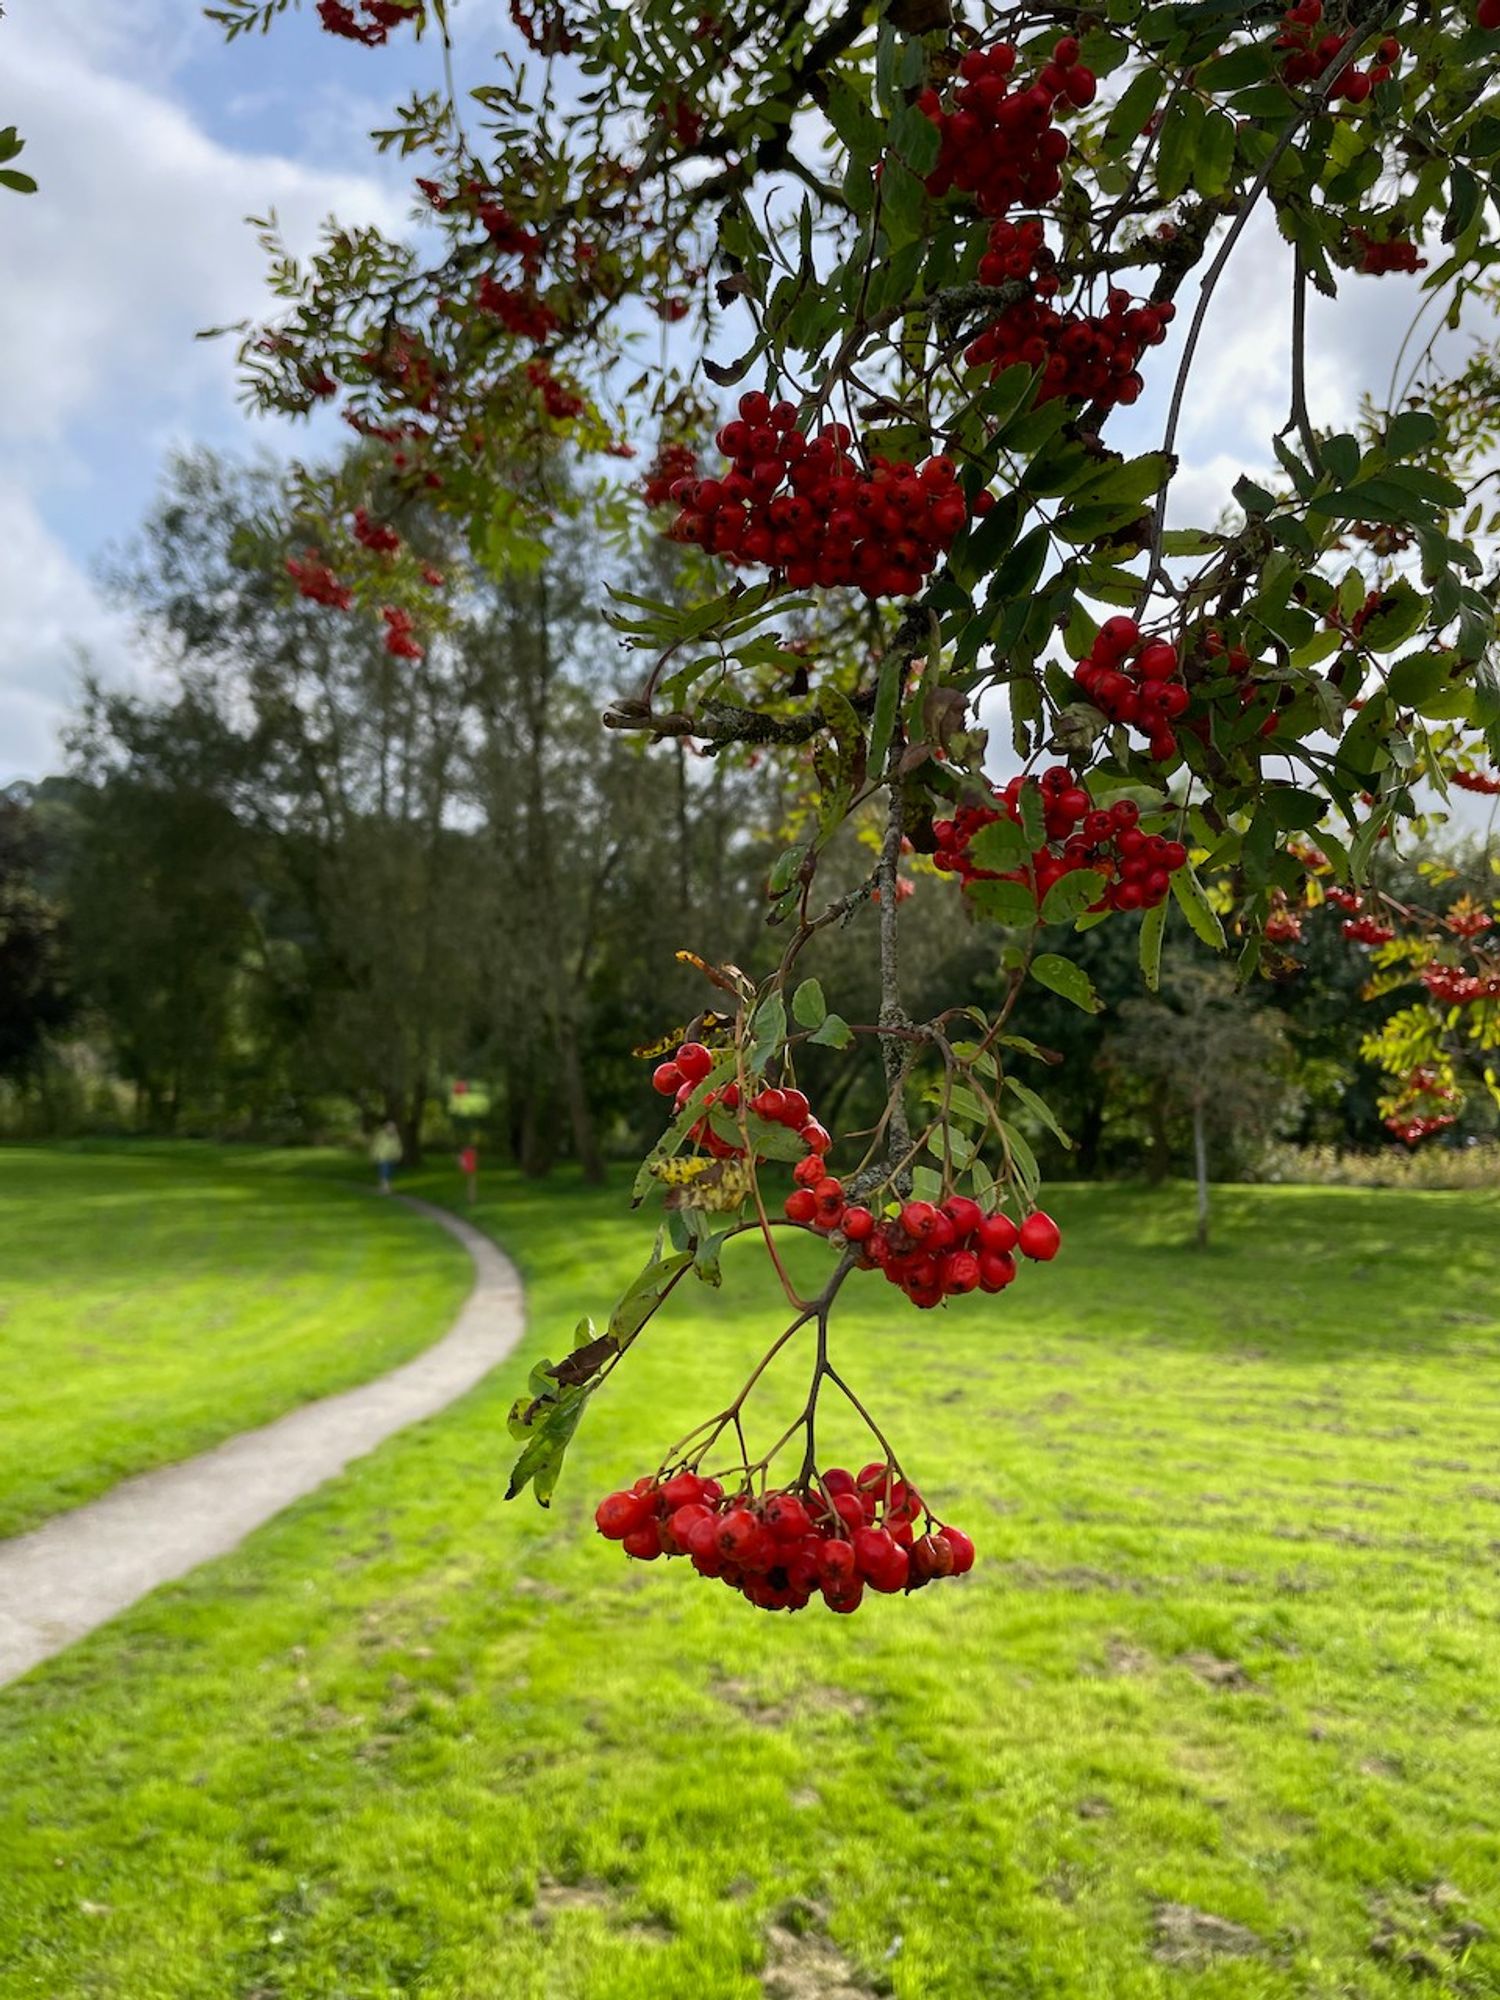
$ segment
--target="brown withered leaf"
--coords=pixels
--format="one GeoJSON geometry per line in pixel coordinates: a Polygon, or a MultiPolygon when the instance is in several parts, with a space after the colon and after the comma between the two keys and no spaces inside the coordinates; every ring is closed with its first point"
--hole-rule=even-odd
{"type": "Polygon", "coordinates": [[[578,1385],[588,1381],[606,1361],[619,1352],[619,1344],[611,1335],[603,1334],[575,1349],[547,1371],[558,1382],[566,1386],[578,1385]]]}

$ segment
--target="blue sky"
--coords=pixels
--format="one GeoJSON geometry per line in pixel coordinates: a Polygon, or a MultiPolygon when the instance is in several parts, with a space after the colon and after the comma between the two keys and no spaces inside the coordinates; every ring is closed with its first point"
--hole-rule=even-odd
{"type": "MultiPolygon", "coordinates": [[[[128,536],[152,495],[164,453],[192,440],[291,454],[317,446],[306,430],[246,418],[237,406],[230,343],[195,342],[196,330],[261,310],[261,257],[243,217],[275,207],[294,246],[305,246],[326,214],[398,225],[408,210],[408,168],[377,157],[366,136],[403,94],[441,81],[441,51],[433,40],[370,51],[324,36],[309,8],[227,48],[192,0],[8,0],[0,28],[0,123],[19,123],[39,194],[0,198],[0,350],[6,361],[0,400],[0,782],[53,769],[81,655],[112,678],[141,673],[127,624],[95,581],[101,554],[128,536]]],[[[1255,225],[1210,318],[1180,440],[1186,469],[1174,507],[1178,519],[1212,520],[1239,471],[1269,464],[1268,438],[1286,413],[1287,254],[1270,225],[1255,225]]],[[[1353,280],[1348,299],[1314,313],[1310,390],[1320,423],[1352,416],[1362,386],[1382,388],[1418,294],[1411,280],[1353,280]]],[[[515,41],[503,0],[455,0],[459,88],[484,80],[494,48],[515,41]]],[[[1148,392],[1117,441],[1141,448],[1157,440],[1176,345],[1153,354],[1148,392]]]]}

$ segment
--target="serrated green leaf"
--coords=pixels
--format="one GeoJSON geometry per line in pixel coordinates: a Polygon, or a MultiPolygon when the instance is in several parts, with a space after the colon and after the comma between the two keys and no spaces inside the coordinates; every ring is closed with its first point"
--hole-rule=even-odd
{"type": "Polygon", "coordinates": [[[819,979],[809,978],[799,984],[794,995],[792,1009],[793,1016],[799,1025],[810,1029],[820,1026],[827,1014],[827,1007],[819,979]]]}
{"type": "Polygon", "coordinates": [[[818,1028],[809,1038],[811,1044],[841,1050],[849,1046],[854,1039],[853,1029],[839,1014],[829,1012],[818,1028]]]}
{"type": "Polygon", "coordinates": [[[1204,116],[1196,142],[1196,152],[1192,167],[1192,184],[1202,194],[1217,197],[1229,188],[1235,162],[1237,131],[1235,120],[1215,107],[1204,116]]]}
{"type": "Polygon", "coordinates": [[[1104,875],[1089,869],[1073,869],[1053,883],[1041,904],[1041,917],[1045,925],[1071,921],[1099,899],[1106,886],[1104,875]]]}
{"type": "Polygon", "coordinates": [[[1055,1136],[1064,1147],[1071,1150],[1072,1141],[1057,1120],[1051,1109],[1040,1095],[1012,1075],[1006,1075],[1005,1086],[1055,1136]]]}
{"type": "Polygon", "coordinates": [[[1021,785],[1018,802],[1021,814],[1021,829],[1029,854],[1039,851],[1046,844],[1045,808],[1039,784],[1032,778],[1021,785]]]}
{"type": "Polygon", "coordinates": [[[1171,890],[1197,936],[1216,951],[1226,949],[1226,939],[1221,922],[1211,905],[1191,865],[1187,863],[1172,874],[1171,890]]]}
{"type": "Polygon", "coordinates": [[[1025,882],[976,882],[966,892],[968,898],[979,913],[989,921],[1009,927],[1030,926],[1036,922],[1038,914],[1034,894],[1025,882]]]}
{"type": "Polygon", "coordinates": [[[1154,992],[1159,990],[1161,957],[1165,926],[1167,904],[1163,901],[1147,909],[1143,915],[1139,943],[1139,961],[1147,987],[1154,992]]]}
{"type": "Polygon", "coordinates": [[[1087,973],[1074,962],[1057,954],[1043,953],[1032,959],[1030,973],[1042,984],[1084,1011],[1090,1013],[1102,1012],[1103,1005],[1087,973]]]}
{"type": "Polygon", "coordinates": [[[1021,867],[1029,861],[1030,855],[1021,827],[1003,816],[978,831],[969,843],[969,856],[976,866],[1003,875],[1021,867]]]}
{"type": "Polygon", "coordinates": [[[765,1071],[785,1041],[787,1029],[787,1018],[784,999],[778,991],[768,996],[757,1008],[751,1023],[753,1046],[749,1066],[759,1074],[765,1071]]]}

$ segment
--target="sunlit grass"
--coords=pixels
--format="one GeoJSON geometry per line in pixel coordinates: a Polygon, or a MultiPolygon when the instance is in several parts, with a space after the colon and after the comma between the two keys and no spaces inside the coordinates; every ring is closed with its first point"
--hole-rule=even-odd
{"type": "MultiPolygon", "coordinates": [[[[767,1617],[676,1564],[634,1568],[590,1532],[592,1504],[735,1387],[778,1322],[779,1301],[752,1249],[728,1259],[724,1293],[681,1292],[580,1431],[552,1513],[501,1500],[511,1448],[503,1423],[527,1357],[250,1541],[0,1697],[0,1992],[87,2000],[728,2000],[888,1991],[910,2000],[1360,1997],[1500,1993],[1500,1388],[1500,1204],[1475,1196],[1263,1189],[1222,1193],[1219,1247],[1196,1255],[1185,1195],[1104,1188],[1061,1193],[1064,1255],[1005,1295],[919,1317],[875,1278],[850,1280],[840,1350],[935,1504],[980,1543],[974,1576],[836,1617],[767,1617]]],[[[605,1309],[644,1248],[622,1196],[504,1182],[480,1213],[526,1269],[532,1324],[526,1354],[562,1352],[581,1313],[605,1309]]],[[[765,1420],[795,1401],[807,1357],[793,1350],[765,1420]]],[[[798,1266],[810,1276],[829,1254],[808,1244],[798,1266]]]]}
{"type": "Polygon", "coordinates": [[[92,1496],[131,1473],[193,1453],[315,1397],[379,1374],[443,1333],[468,1288],[470,1267],[463,1252],[432,1225],[350,1183],[342,1157],[198,1147],[75,1148],[0,1147],[0,1537],[92,1496]]]}

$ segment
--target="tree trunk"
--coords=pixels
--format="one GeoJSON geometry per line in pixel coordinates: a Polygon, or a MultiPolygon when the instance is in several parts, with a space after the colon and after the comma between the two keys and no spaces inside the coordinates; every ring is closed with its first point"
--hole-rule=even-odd
{"type": "Polygon", "coordinates": [[[403,1163],[409,1167],[419,1167],[422,1160],[422,1128],[426,1097],[426,1081],[420,1077],[412,1086],[410,1096],[398,1122],[403,1151],[403,1163]]]}
{"type": "Polygon", "coordinates": [[[542,1108],[537,1092],[529,1091],[524,1102],[521,1123],[519,1154],[519,1162],[522,1172],[529,1178],[542,1178],[550,1172],[552,1163],[548,1138],[549,1122],[539,1115],[542,1108]]]}
{"type": "Polygon", "coordinates": [[[1104,1124],[1104,1111],[1102,1095],[1090,1098],[1079,1121],[1075,1142],[1075,1165],[1080,1178],[1091,1179],[1097,1171],[1104,1124]]]}
{"type": "Polygon", "coordinates": [[[1164,1089],[1158,1085],[1153,1087],[1147,1108],[1147,1117],[1152,1141],[1147,1160],[1148,1179],[1155,1186],[1165,1180],[1169,1171],[1171,1152],[1164,1089]]]}
{"type": "Polygon", "coordinates": [[[585,1180],[592,1184],[602,1183],[605,1178],[604,1162],[600,1151],[595,1121],[589,1104],[575,1027],[571,1021],[559,1022],[557,1038],[563,1084],[575,1152],[585,1180]]]}
{"type": "Polygon", "coordinates": [[[1207,1152],[1204,1107],[1201,1099],[1195,1099],[1193,1107],[1193,1135],[1196,1190],[1196,1240],[1199,1248],[1206,1248],[1209,1240],[1209,1196],[1207,1152]]]}

